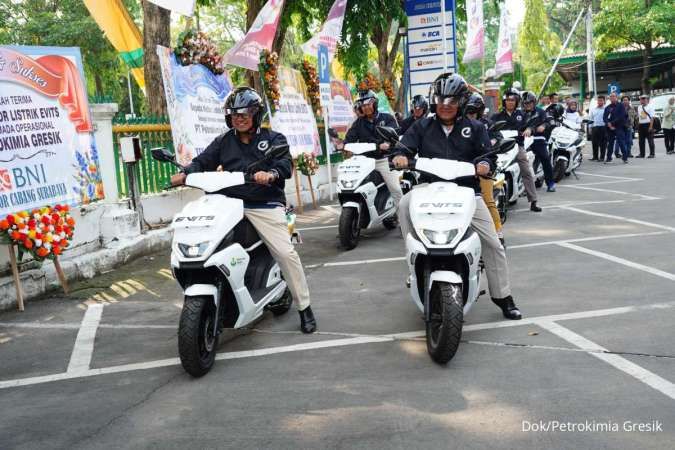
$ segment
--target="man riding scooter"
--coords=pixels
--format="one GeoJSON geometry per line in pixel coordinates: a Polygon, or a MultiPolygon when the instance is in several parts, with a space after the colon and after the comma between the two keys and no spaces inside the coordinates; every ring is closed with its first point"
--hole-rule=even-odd
{"type": "MultiPolygon", "coordinates": [[[[438,76],[432,85],[431,109],[435,116],[423,119],[414,123],[403,136],[400,147],[395,147],[393,162],[397,169],[407,169],[410,159],[417,154],[421,157],[447,159],[473,163],[477,158],[476,171],[477,176],[486,176],[494,167],[494,157],[481,157],[490,150],[490,142],[484,124],[462,117],[469,95],[468,86],[464,78],[457,74],[445,73],[438,76]]],[[[476,191],[476,207],[471,226],[479,236],[487,274],[489,291],[493,302],[501,309],[504,316],[509,319],[517,320],[522,318],[521,312],[517,308],[511,295],[507,262],[505,251],[495,231],[495,225],[485,204],[480,196],[480,184],[474,177],[468,184],[476,191]]],[[[413,232],[409,208],[413,190],[402,198],[399,211],[400,224],[404,240],[409,233],[413,232]]],[[[427,176],[421,176],[420,183],[430,182],[427,176]]]]}
{"type": "Polygon", "coordinates": [[[534,93],[526,91],[522,93],[521,101],[526,115],[526,121],[530,120],[531,117],[536,116],[538,125],[533,129],[529,128],[525,129],[523,133],[524,137],[528,137],[533,136],[533,142],[531,146],[532,151],[538,159],[543,168],[545,181],[547,185],[547,192],[556,192],[555,183],[553,179],[553,170],[550,157],[547,146],[547,142],[552,126],[547,118],[544,110],[536,106],[536,97],[534,93]]]}
{"type": "MultiPolygon", "coordinates": [[[[244,214],[256,230],[279,265],[293,297],[296,302],[301,321],[301,332],[312,333],[317,330],[316,320],[311,309],[309,291],[301,261],[290,240],[285,215],[285,205],[284,180],[290,178],[292,173],[291,153],[287,152],[284,156],[271,160],[264,169],[253,173],[254,182],[225,189],[226,196],[244,200],[244,214]]],[[[263,103],[261,97],[250,87],[239,87],[229,94],[225,102],[226,122],[230,130],[218,137],[199,155],[179,173],[171,176],[171,184],[175,186],[183,185],[188,174],[198,172],[221,171],[245,171],[249,165],[263,158],[265,151],[271,147],[286,144],[286,137],[282,134],[260,127],[263,115],[263,103]]]]}
{"type": "MultiPolygon", "coordinates": [[[[501,121],[506,121],[508,125],[505,129],[522,132],[525,126],[525,113],[517,108],[520,100],[520,94],[510,89],[505,92],[503,99],[504,105],[502,111],[493,115],[490,120],[494,122],[501,121]]],[[[542,212],[541,208],[537,206],[537,194],[534,180],[534,176],[524,146],[524,139],[521,134],[517,139],[519,148],[517,160],[519,166],[528,200],[530,203],[530,210],[534,212],[542,212]]]]}
{"type": "Polygon", "coordinates": [[[418,94],[413,97],[411,104],[411,112],[410,116],[403,120],[400,124],[399,133],[400,135],[404,134],[407,130],[414,122],[423,118],[427,116],[428,110],[428,103],[426,99],[423,95],[418,94]]]}
{"type": "Polygon", "coordinates": [[[376,126],[384,126],[396,129],[398,125],[394,117],[390,114],[378,111],[378,101],[375,93],[371,90],[360,91],[356,104],[359,110],[362,114],[352,125],[348,131],[344,141],[336,147],[340,150],[344,149],[344,144],[359,142],[364,143],[373,143],[377,144],[378,150],[376,150],[374,155],[365,155],[377,158],[375,171],[379,172],[387,186],[397,207],[403,194],[400,186],[399,175],[390,170],[386,154],[389,150],[390,144],[382,140],[376,132],[376,126]]]}

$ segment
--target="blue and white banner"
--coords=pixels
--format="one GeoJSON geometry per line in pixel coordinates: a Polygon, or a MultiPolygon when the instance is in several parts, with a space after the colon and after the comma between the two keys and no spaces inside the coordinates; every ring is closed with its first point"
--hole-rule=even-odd
{"type": "Polygon", "coordinates": [[[451,0],[444,0],[443,6],[440,0],[406,0],[405,9],[408,17],[407,62],[410,84],[410,95],[428,95],[430,83],[441,73],[449,71],[453,72],[457,69],[455,17],[455,2],[451,0]]]}
{"type": "Polygon", "coordinates": [[[160,62],[167,105],[172,130],[172,134],[178,162],[185,165],[198,155],[218,136],[227,130],[224,112],[224,102],[226,97],[232,90],[232,84],[226,72],[220,75],[215,75],[204,66],[199,64],[183,66],[178,63],[171,49],[159,45],[157,51],[160,62]]]}

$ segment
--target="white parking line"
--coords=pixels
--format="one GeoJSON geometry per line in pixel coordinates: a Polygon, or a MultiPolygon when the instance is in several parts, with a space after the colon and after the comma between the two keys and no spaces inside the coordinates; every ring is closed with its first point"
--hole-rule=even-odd
{"type": "Polygon", "coordinates": [[[326,267],[355,265],[370,264],[384,262],[400,261],[405,260],[405,257],[389,257],[391,258],[368,259],[364,260],[350,261],[333,262],[323,263],[304,266],[307,268],[326,267]]]}
{"type": "Polygon", "coordinates": [[[322,226],[303,228],[299,228],[296,230],[300,232],[305,231],[320,230],[325,229],[336,228],[339,226],[337,225],[330,225],[326,226],[322,226]]]}
{"type": "Polygon", "coordinates": [[[627,177],[615,176],[604,175],[592,173],[576,171],[577,175],[593,176],[603,178],[615,179],[619,180],[628,181],[641,181],[644,179],[636,178],[631,178],[627,177]]]}
{"type": "Polygon", "coordinates": [[[97,330],[102,314],[103,308],[103,304],[95,304],[88,307],[83,317],[81,326],[76,338],[75,344],[73,348],[69,364],[66,372],[76,374],[89,370],[90,363],[94,348],[94,343],[97,330]]]}
{"type": "Polygon", "coordinates": [[[614,367],[644,383],[656,390],[675,400],[675,384],[651,372],[616,354],[608,353],[607,349],[568,329],[552,321],[543,321],[541,320],[536,323],[543,328],[570,343],[584,350],[588,350],[587,354],[604,361],[614,367]]]}
{"type": "MultiPolygon", "coordinates": [[[[221,360],[245,358],[271,355],[282,353],[311,350],[323,348],[348,346],[372,343],[391,342],[398,340],[413,339],[424,336],[424,331],[413,331],[393,334],[379,335],[364,335],[346,338],[326,340],[294,345],[273,347],[247,351],[218,353],[217,359],[221,360]]],[[[19,379],[0,381],[0,389],[24,386],[71,379],[157,368],[177,365],[181,363],[177,357],[166,359],[86,370],[77,372],[69,372],[19,379]]],[[[464,327],[464,331],[468,332],[478,330],[503,328],[557,321],[596,317],[627,313],[640,310],[657,309],[666,309],[675,307],[675,302],[646,305],[630,306],[615,308],[527,318],[517,321],[503,321],[469,325],[464,327]]]]}
{"type": "Polygon", "coordinates": [[[635,196],[645,200],[657,200],[661,198],[655,197],[642,194],[637,194],[624,191],[606,189],[589,187],[580,185],[565,185],[560,187],[562,187],[594,191],[611,193],[618,194],[635,196]]]}
{"type": "Polygon", "coordinates": [[[675,231],[675,227],[668,226],[645,221],[634,219],[628,218],[621,216],[585,210],[574,207],[564,206],[560,208],[580,213],[593,216],[613,219],[656,228],[662,229],[670,231],[675,231]]]}
{"type": "Polygon", "coordinates": [[[572,244],[562,242],[564,243],[558,243],[559,246],[580,252],[601,258],[629,267],[639,270],[673,281],[675,281],[675,275],[650,266],[648,266],[631,261],[602,252],[589,249],[572,244]]]}

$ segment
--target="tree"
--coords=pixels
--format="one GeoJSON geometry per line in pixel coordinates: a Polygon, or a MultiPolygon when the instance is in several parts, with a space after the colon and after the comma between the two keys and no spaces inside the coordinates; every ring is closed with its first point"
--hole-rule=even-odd
{"type": "MultiPolygon", "coordinates": [[[[526,14],[520,30],[518,42],[518,53],[524,57],[521,62],[527,79],[527,88],[538,94],[541,89],[552,64],[551,59],[555,57],[559,51],[561,44],[559,37],[555,34],[550,32],[548,20],[542,0],[525,0],[526,14]]],[[[551,90],[555,90],[563,84],[562,79],[556,73],[547,85],[551,90]]]]}
{"type": "Polygon", "coordinates": [[[601,10],[594,18],[594,31],[598,39],[600,52],[610,52],[621,48],[628,47],[641,51],[643,60],[641,83],[642,93],[649,93],[651,89],[649,78],[650,72],[650,63],[653,51],[666,43],[672,43],[675,38],[675,5],[673,0],[602,0],[601,10]]]}
{"type": "MultiPolygon", "coordinates": [[[[556,0],[545,0],[545,6],[547,15],[549,19],[550,29],[563,40],[567,37],[578,15],[581,10],[586,10],[591,3],[595,14],[600,10],[600,0],[568,0],[564,1],[556,0]]],[[[586,32],[583,22],[579,24],[568,45],[569,52],[586,52],[586,32]]]]}
{"type": "Polygon", "coordinates": [[[167,116],[167,110],[159,60],[156,50],[158,45],[170,47],[171,43],[170,30],[170,11],[160,7],[148,0],[142,0],[143,14],[143,36],[144,76],[146,84],[146,95],[149,113],[156,116],[167,116]]]}

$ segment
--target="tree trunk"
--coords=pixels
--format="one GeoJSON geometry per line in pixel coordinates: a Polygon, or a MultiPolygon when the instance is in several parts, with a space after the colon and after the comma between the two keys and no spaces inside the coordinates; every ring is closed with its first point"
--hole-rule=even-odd
{"type": "Polygon", "coordinates": [[[649,68],[653,51],[650,41],[649,43],[645,43],[645,48],[643,51],[643,63],[641,83],[642,94],[649,95],[651,91],[651,88],[649,80],[649,76],[650,72],[649,68]]]}
{"type": "Polygon", "coordinates": [[[150,114],[157,116],[166,116],[167,112],[159,59],[156,52],[157,45],[170,47],[170,11],[160,7],[147,0],[143,0],[142,3],[144,20],[143,35],[144,65],[144,74],[146,85],[146,97],[148,104],[150,114]]]}
{"type": "Polygon", "coordinates": [[[99,72],[95,72],[94,77],[96,93],[96,95],[103,96],[104,94],[103,83],[99,72]]]}
{"type": "Polygon", "coordinates": [[[395,110],[399,111],[402,114],[404,114],[405,108],[405,100],[406,102],[405,93],[406,95],[403,79],[400,80],[396,103],[395,110]]]}
{"type": "MultiPolygon", "coordinates": [[[[383,29],[379,27],[373,30],[371,37],[371,41],[376,47],[378,54],[378,65],[380,72],[380,77],[383,84],[385,80],[389,82],[393,90],[397,84],[394,81],[393,65],[396,59],[398,53],[401,36],[397,33],[391,49],[387,48],[392,25],[395,21],[391,21],[383,29]]],[[[391,106],[395,109],[397,104],[402,100],[398,99],[391,106]]]]}

